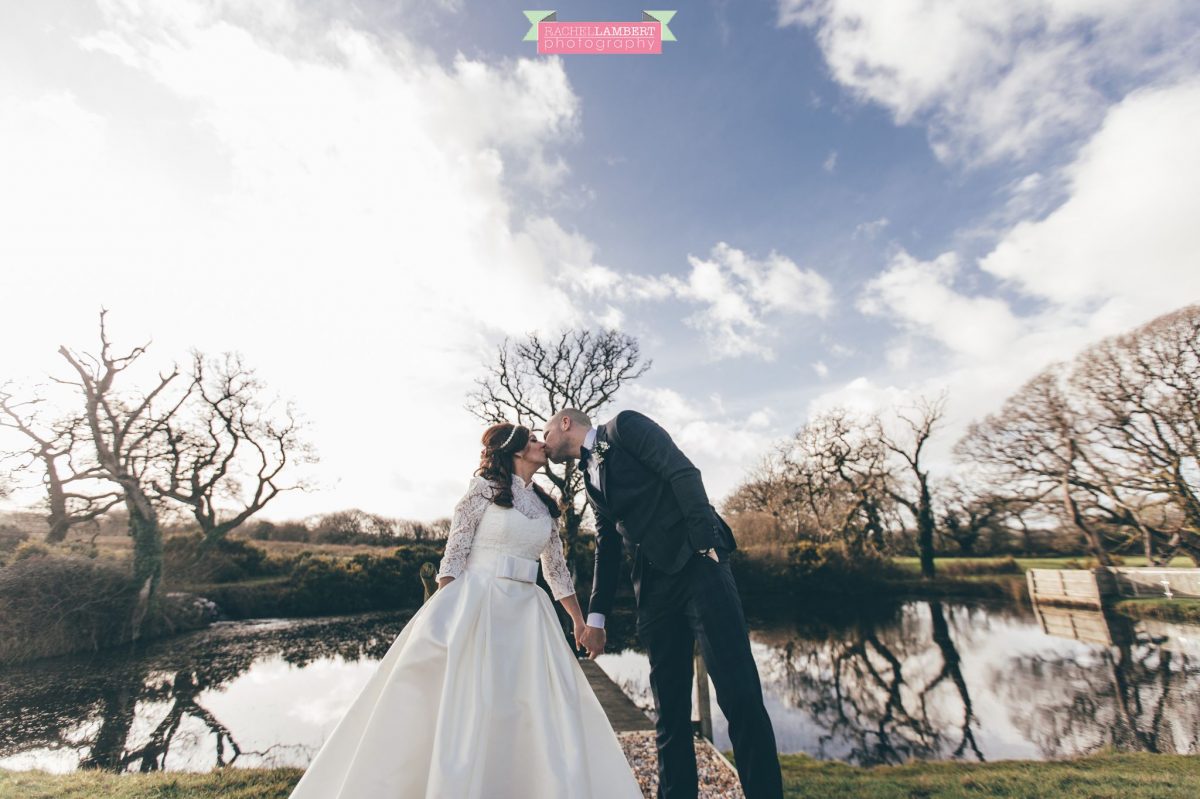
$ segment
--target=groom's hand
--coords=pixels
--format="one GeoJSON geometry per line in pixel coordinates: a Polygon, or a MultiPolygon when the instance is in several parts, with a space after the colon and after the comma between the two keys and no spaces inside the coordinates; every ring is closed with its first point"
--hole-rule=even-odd
{"type": "Polygon", "coordinates": [[[594,660],[599,655],[603,653],[606,642],[606,632],[604,628],[589,626],[585,626],[583,630],[581,644],[587,649],[589,658],[594,660]]]}

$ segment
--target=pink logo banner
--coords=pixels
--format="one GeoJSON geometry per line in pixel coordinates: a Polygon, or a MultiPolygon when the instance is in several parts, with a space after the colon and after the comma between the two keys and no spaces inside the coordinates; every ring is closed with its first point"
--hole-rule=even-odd
{"type": "Polygon", "coordinates": [[[536,40],[538,53],[552,55],[585,54],[662,54],[662,41],[677,41],[667,25],[676,11],[643,11],[643,20],[634,22],[591,21],[559,22],[555,11],[524,11],[532,26],[525,37],[525,41],[536,40]]]}
{"type": "Polygon", "coordinates": [[[540,22],[538,26],[538,52],[542,54],[658,54],[662,53],[661,22],[614,23],[610,22],[540,22]]]}

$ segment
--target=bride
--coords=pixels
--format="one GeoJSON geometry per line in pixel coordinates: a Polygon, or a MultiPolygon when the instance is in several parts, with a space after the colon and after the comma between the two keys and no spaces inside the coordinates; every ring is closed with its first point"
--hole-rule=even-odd
{"type": "Polygon", "coordinates": [[[438,589],[407,623],[291,793],[291,799],[406,799],[413,797],[480,798],[593,797],[597,799],[640,799],[642,793],[603,710],[565,638],[549,598],[535,583],[539,559],[555,598],[569,613],[577,631],[585,624],[564,556],[556,521],[561,512],[552,498],[531,479],[547,461],[543,443],[527,428],[502,422],[484,432],[480,466],[455,510],[438,577],[438,589]]]}

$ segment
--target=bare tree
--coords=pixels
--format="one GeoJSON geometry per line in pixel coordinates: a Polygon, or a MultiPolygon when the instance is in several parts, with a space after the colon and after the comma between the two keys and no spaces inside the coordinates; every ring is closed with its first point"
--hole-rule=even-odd
{"type": "Polygon", "coordinates": [[[1200,305],[1192,305],[1161,317],[1133,331],[1097,343],[1068,365],[1055,365],[1033,379],[1007,401],[1000,412],[973,426],[955,449],[960,458],[983,465],[991,483],[1027,507],[1057,508],[1056,514],[1081,533],[1102,565],[1110,562],[1106,551],[1139,545],[1150,563],[1167,563],[1177,554],[1184,554],[1200,565],[1200,305]]]}
{"type": "Polygon", "coordinates": [[[886,450],[872,428],[872,423],[839,408],[819,415],[768,454],[752,475],[731,497],[731,509],[738,512],[752,511],[772,515],[786,541],[805,539],[844,542],[852,552],[860,553],[870,548],[883,552],[895,527],[894,501],[887,492],[886,450]]]}
{"type": "Polygon", "coordinates": [[[1066,523],[1080,532],[1099,563],[1111,566],[1102,526],[1091,512],[1097,508],[1094,482],[1088,479],[1089,466],[1084,454],[1086,425],[1063,388],[1064,365],[1056,364],[1036,376],[1005,402],[1001,410],[970,426],[966,435],[956,444],[955,451],[959,458],[984,466],[993,481],[1025,502],[1045,504],[1049,510],[1056,496],[1060,504],[1059,513],[1066,523]]]}
{"type": "Polygon", "coordinates": [[[1023,514],[1029,510],[1027,505],[990,486],[974,485],[960,477],[952,477],[940,482],[940,489],[936,498],[941,508],[941,531],[944,536],[954,542],[965,556],[974,554],[982,538],[984,547],[995,548],[997,544],[1018,541],[1027,552],[1034,549],[1029,527],[1024,521],[1023,514]]]}
{"type": "Polygon", "coordinates": [[[133,541],[133,576],[139,592],[131,623],[132,638],[138,639],[142,621],[155,601],[162,574],[162,538],[158,511],[148,478],[156,464],[156,437],[166,429],[166,424],[185,403],[195,387],[194,380],[170,398],[167,392],[181,375],[176,365],[168,374],[159,373],[157,384],[147,393],[117,391],[116,384],[119,377],[145,353],[148,344],[135,348],[122,357],[113,353],[105,325],[106,309],[100,311],[100,352],[98,358],[90,354],[78,354],[63,346],[58,350],[75,372],[78,380],[51,379],[78,390],[84,406],[83,420],[90,434],[88,442],[99,474],[119,487],[129,520],[129,531],[133,541]]]}
{"type": "Polygon", "coordinates": [[[242,524],[284,491],[311,488],[307,480],[285,485],[281,479],[289,466],[317,462],[313,449],[301,436],[302,428],[291,403],[278,415],[258,400],[265,387],[236,353],[227,353],[220,359],[207,360],[200,352],[193,352],[193,407],[186,413],[162,420],[165,443],[159,471],[150,484],[158,495],[186,505],[201,529],[206,543],[213,543],[242,524]]]}
{"type": "Polygon", "coordinates": [[[61,419],[43,424],[38,412],[42,397],[20,402],[6,389],[0,389],[0,427],[8,427],[21,433],[31,443],[23,451],[0,453],[3,460],[19,460],[22,471],[39,464],[46,493],[47,543],[57,543],[63,541],[71,527],[94,520],[122,502],[122,493],[110,489],[103,481],[104,470],[93,461],[89,463],[80,462],[81,446],[86,444],[88,432],[82,417],[61,419]]]}
{"type": "Polygon", "coordinates": [[[1114,522],[1136,531],[1149,562],[1165,563],[1181,552],[1200,559],[1200,305],[1192,305],[1161,317],[1129,333],[1100,342],[1079,356],[1069,382],[1091,424],[1085,455],[1095,476],[1096,488],[1107,499],[1114,522]]]}
{"type": "MultiPolygon", "coordinates": [[[[573,330],[552,338],[531,334],[519,341],[506,340],[497,348],[496,359],[485,366],[485,375],[476,381],[478,387],[470,396],[466,408],[485,423],[508,421],[531,427],[542,426],[562,408],[574,407],[594,418],[610,405],[620,388],[645,374],[653,362],[643,359],[636,338],[613,330],[598,333],[588,330],[573,330]]],[[[573,462],[560,467],[548,464],[543,471],[546,477],[559,491],[563,513],[563,537],[568,559],[573,571],[579,552],[579,533],[584,507],[582,478],[573,462]]]]}
{"type": "Polygon", "coordinates": [[[793,464],[790,458],[790,444],[782,444],[763,456],[759,463],[724,502],[723,511],[728,515],[738,534],[738,540],[750,543],[767,543],[780,544],[805,539],[818,539],[822,537],[809,504],[813,499],[794,482],[793,464]],[[767,529],[753,534],[762,524],[755,524],[755,520],[764,520],[767,529]]]}
{"type": "Polygon", "coordinates": [[[878,438],[884,447],[903,461],[905,470],[911,478],[907,491],[901,479],[889,479],[882,482],[887,492],[895,501],[908,510],[915,520],[921,573],[924,578],[932,578],[935,574],[934,545],[935,520],[929,472],[921,460],[925,447],[945,413],[946,396],[944,392],[932,401],[922,397],[917,403],[914,417],[898,411],[896,416],[908,426],[903,438],[888,434],[877,418],[875,427],[878,438]]]}

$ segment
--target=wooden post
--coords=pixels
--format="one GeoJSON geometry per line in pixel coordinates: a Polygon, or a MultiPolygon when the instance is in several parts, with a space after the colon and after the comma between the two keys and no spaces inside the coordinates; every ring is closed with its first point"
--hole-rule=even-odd
{"type": "Polygon", "coordinates": [[[419,577],[424,589],[423,603],[428,601],[433,594],[437,590],[436,573],[436,567],[431,562],[424,562],[419,569],[419,577]]]}
{"type": "Polygon", "coordinates": [[[711,704],[707,669],[697,641],[694,647],[694,670],[696,678],[700,733],[704,738],[710,741],[713,739],[711,704]]]}

